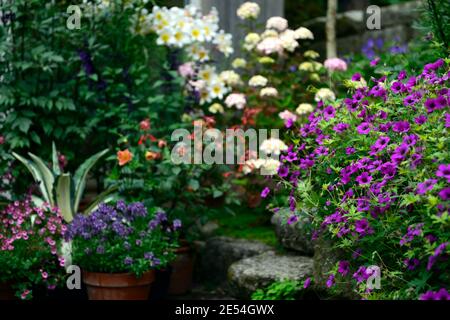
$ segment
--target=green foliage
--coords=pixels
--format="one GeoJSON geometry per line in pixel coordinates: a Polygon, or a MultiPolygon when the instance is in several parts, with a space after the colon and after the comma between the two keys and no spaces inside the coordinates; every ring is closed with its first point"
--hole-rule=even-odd
{"type": "Polygon", "coordinates": [[[424,29],[431,32],[437,42],[443,45],[443,52],[448,54],[450,51],[450,3],[447,1],[423,0],[422,15],[420,26],[424,29]]]}
{"type": "Polygon", "coordinates": [[[242,206],[233,206],[229,208],[231,212],[224,214],[224,210],[217,210],[217,212],[212,212],[209,216],[212,221],[216,221],[220,227],[215,232],[215,234],[224,236],[261,241],[269,245],[276,247],[278,242],[276,238],[273,226],[270,221],[271,214],[264,209],[243,207],[242,206]]]}
{"type": "MultiPolygon", "coordinates": [[[[120,197],[128,201],[143,201],[148,207],[155,206],[164,208],[171,218],[180,218],[191,236],[197,237],[197,223],[203,224],[207,218],[208,206],[226,205],[236,201],[231,195],[231,182],[222,176],[229,169],[224,165],[188,164],[173,164],[171,157],[171,150],[174,150],[174,143],[152,135],[161,132],[158,125],[150,129],[150,120],[143,120],[141,124],[148,121],[148,125],[142,126],[135,122],[133,130],[129,130],[127,135],[122,136],[118,141],[117,153],[130,152],[132,156],[131,160],[121,165],[118,161],[119,156],[109,158],[115,166],[106,180],[107,186],[118,185],[120,197]]],[[[190,124],[181,123],[177,125],[174,120],[172,125],[181,128],[193,128],[190,124]]]]}
{"type": "Polygon", "coordinates": [[[255,291],[252,295],[252,300],[295,300],[299,298],[301,289],[301,282],[289,280],[284,280],[286,281],[275,282],[270,285],[264,289],[259,289],[255,291]]]}
{"type": "MultiPolygon", "coordinates": [[[[59,208],[66,222],[70,222],[78,211],[79,207],[84,191],[88,175],[93,166],[108,152],[108,148],[94,155],[85,161],[76,171],[73,177],[68,173],[63,173],[60,168],[59,162],[55,145],[53,143],[52,160],[52,166],[48,167],[42,159],[29,152],[28,154],[32,160],[29,160],[13,152],[14,157],[20,161],[30,172],[39,188],[42,198],[33,197],[33,200],[37,206],[41,206],[44,202],[59,208]]],[[[114,198],[112,193],[117,189],[113,186],[99,196],[84,212],[88,214],[93,211],[98,203],[112,200],[114,198]]]]}
{"type": "MultiPolygon", "coordinates": [[[[426,63],[418,73],[400,69],[408,63],[374,66],[375,70],[385,70],[358,88],[349,86],[348,98],[331,103],[327,101],[319,103],[317,110],[309,118],[308,123],[287,133],[289,144],[294,144],[294,150],[303,144],[298,154],[299,162],[284,163],[290,173],[299,172],[298,183],[289,176],[281,178],[280,182],[286,186],[295,202],[294,210],[310,213],[314,228],[314,237],[326,237],[340,252],[340,261],[331,271],[327,286],[334,287],[335,282],[348,284],[364,297],[382,299],[416,299],[429,290],[435,291],[448,287],[450,279],[448,274],[440,271],[449,269],[448,260],[450,234],[448,217],[449,199],[448,178],[444,172],[450,160],[448,149],[448,83],[449,59],[439,59],[432,63],[426,63]],[[370,275],[366,268],[375,265],[381,268],[381,290],[369,290],[366,281],[370,275]],[[305,160],[312,160],[308,165],[305,160]]],[[[404,59],[410,59],[410,55],[402,55],[404,59]]],[[[354,85],[357,80],[348,82],[354,85]]]]}
{"type": "MultiPolygon", "coordinates": [[[[2,12],[13,16],[0,31],[0,50],[3,54],[0,69],[2,80],[0,88],[0,112],[11,110],[6,117],[2,131],[6,140],[12,149],[26,149],[40,156],[50,152],[46,141],[54,141],[61,147],[61,151],[74,166],[79,165],[79,160],[96,151],[112,145],[115,141],[117,132],[127,128],[122,126],[124,119],[139,119],[153,115],[165,120],[175,115],[179,106],[170,96],[160,100],[156,94],[164,91],[164,70],[168,68],[166,50],[156,46],[152,35],[141,35],[133,31],[136,8],[145,6],[142,1],[114,0],[110,5],[103,8],[86,4],[82,6],[81,29],[70,30],[65,26],[69,15],[66,11],[71,1],[16,0],[2,3],[2,12]]],[[[152,5],[148,3],[146,7],[150,10],[152,5]]]]}

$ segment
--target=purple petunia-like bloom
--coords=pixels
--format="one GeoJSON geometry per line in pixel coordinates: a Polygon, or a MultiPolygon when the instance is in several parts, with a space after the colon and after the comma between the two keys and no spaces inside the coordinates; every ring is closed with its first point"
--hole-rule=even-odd
{"type": "Polygon", "coordinates": [[[408,95],[408,96],[404,98],[403,103],[406,106],[411,106],[415,105],[418,101],[413,95],[408,95]]]}
{"type": "Polygon", "coordinates": [[[450,199],[450,187],[446,188],[445,188],[441,190],[438,194],[440,198],[444,201],[446,201],[450,199]]]}
{"type": "Polygon", "coordinates": [[[356,73],[352,75],[351,80],[354,81],[360,81],[362,76],[361,75],[360,73],[356,73]]]}
{"type": "Polygon", "coordinates": [[[327,106],[323,111],[324,119],[327,120],[331,119],[335,117],[336,110],[331,106],[327,106]]]}
{"type": "Polygon", "coordinates": [[[450,300],[450,294],[445,288],[441,288],[439,291],[435,292],[431,291],[431,290],[421,295],[419,299],[422,300],[450,300]]]}
{"type": "Polygon", "coordinates": [[[177,219],[173,220],[173,229],[176,230],[180,229],[182,227],[182,223],[180,219],[177,219]]]}
{"type": "Polygon", "coordinates": [[[262,190],[261,194],[261,198],[266,198],[270,192],[270,188],[266,187],[262,190]]]}
{"type": "Polygon", "coordinates": [[[422,195],[431,190],[432,190],[437,181],[436,179],[429,179],[424,182],[417,185],[416,193],[422,195]]]}
{"type": "Polygon", "coordinates": [[[278,169],[278,173],[279,177],[284,178],[288,176],[289,172],[289,167],[287,166],[280,166],[279,171],[278,169]]]}
{"type": "Polygon", "coordinates": [[[326,283],[327,288],[330,288],[334,285],[335,281],[335,275],[333,274],[331,274],[328,278],[326,282],[326,283]]]}
{"type": "Polygon", "coordinates": [[[436,177],[439,177],[447,179],[448,180],[446,181],[450,183],[450,164],[441,164],[438,166],[438,170],[436,172],[436,177]]]}
{"type": "Polygon", "coordinates": [[[350,263],[348,261],[344,260],[343,261],[339,261],[338,267],[338,271],[342,276],[346,276],[349,273],[350,269],[350,263]]]}
{"type": "Polygon", "coordinates": [[[368,220],[365,218],[358,220],[355,221],[355,231],[359,233],[362,236],[364,236],[368,234],[371,234],[373,231],[370,227],[368,220]]]}
{"type": "Polygon", "coordinates": [[[333,128],[334,131],[338,133],[342,133],[350,127],[350,125],[346,123],[340,123],[336,125],[333,128]]]}
{"type": "Polygon", "coordinates": [[[358,135],[359,134],[367,134],[371,131],[370,126],[370,124],[366,122],[364,122],[360,124],[357,128],[358,135]]]}
{"type": "Polygon", "coordinates": [[[392,130],[395,132],[400,133],[404,133],[409,131],[410,129],[410,125],[408,121],[398,121],[393,124],[392,130]]]}
{"type": "Polygon", "coordinates": [[[290,225],[297,222],[298,221],[298,217],[296,215],[292,215],[288,218],[287,223],[289,225],[290,225]]]}
{"type": "Polygon", "coordinates": [[[427,269],[429,272],[437,260],[439,256],[441,256],[444,252],[449,243],[450,242],[445,242],[438,245],[433,254],[429,257],[427,265],[427,269]]]}
{"type": "Polygon", "coordinates": [[[305,289],[306,289],[310,286],[311,282],[311,278],[309,276],[305,281],[303,287],[305,289]]]}
{"type": "Polygon", "coordinates": [[[416,258],[410,259],[409,258],[404,260],[404,263],[408,270],[415,270],[420,263],[419,259],[416,258]]]}
{"type": "Polygon", "coordinates": [[[364,266],[360,266],[357,271],[353,274],[353,278],[358,282],[356,283],[360,283],[368,279],[369,277],[369,273],[368,275],[367,268],[364,266]]]}
{"type": "Polygon", "coordinates": [[[372,180],[373,179],[371,175],[368,174],[370,173],[364,172],[361,175],[357,176],[356,180],[359,184],[360,185],[364,185],[369,184],[372,180]]]}
{"type": "Polygon", "coordinates": [[[416,236],[421,236],[422,234],[422,228],[424,224],[422,223],[419,224],[408,226],[407,232],[401,239],[399,243],[402,246],[412,241],[413,241],[416,236]]]}

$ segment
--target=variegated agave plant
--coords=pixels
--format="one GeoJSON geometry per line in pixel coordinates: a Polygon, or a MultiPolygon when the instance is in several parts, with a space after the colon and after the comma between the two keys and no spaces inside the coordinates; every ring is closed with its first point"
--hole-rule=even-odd
{"type": "MultiPolygon", "coordinates": [[[[62,172],[60,168],[55,144],[53,142],[52,155],[52,167],[49,168],[42,159],[31,153],[28,154],[32,160],[27,159],[13,152],[14,157],[24,164],[31,174],[38,185],[41,193],[41,198],[33,195],[33,201],[37,206],[41,205],[45,202],[60,209],[62,215],[66,222],[71,222],[75,214],[78,213],[80,203],[85,189],[88,173],[101,157],[109,151],[106,149],[94,155],[88,159],[78,168],[73,176],[69,173],[62,172]]],[[[116,187],[111,187],[102,193],[84,210],[83,214],[89,214],[97,208],[100,203],[114,200],[116,196],[114,193],[117,189],[116,187]]]]}

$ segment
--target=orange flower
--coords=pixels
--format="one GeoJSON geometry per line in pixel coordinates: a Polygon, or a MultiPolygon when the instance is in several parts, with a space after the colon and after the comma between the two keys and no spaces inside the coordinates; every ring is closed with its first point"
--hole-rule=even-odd
{"type": "Polygon", "coordinates": [[[126,150],[120,151],[117,152],[117,158],[120,166],[123,166],[132,160],[133,156],[131,152],[127,149],[126,150]]]}
{"type": "Polygon", "coordinates": [[[157,159],[160,157],[160,154],[155,152],[149,151],[148,150],[145,154],[146,161],[147,160],[149,161],[157,159]]]}

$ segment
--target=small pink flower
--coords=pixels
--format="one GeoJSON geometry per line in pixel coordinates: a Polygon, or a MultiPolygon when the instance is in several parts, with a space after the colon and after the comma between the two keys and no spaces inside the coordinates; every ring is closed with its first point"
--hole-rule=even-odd
{"type": "Polygon", "coordinates": [[[183,64],[178,68],[178,70],[179,74],[184,78],[186,78],[194,76],[195,72],[193,68],[193,64],[192,62],[188,62],[183,64]]]}
{"type": "Polygon", "coordinates": [[[27,289],[21,294],[21,299],[23,300],[27,299],[27,298],[31,291],[27,289]]]}
{"type": "Polygon", "coordinates": [[[330,58],[326,60],[325,59],[324,66],[330,71],[346,71],[347,69],[347,64],[344,60],[337,58],[330,58]]]}

